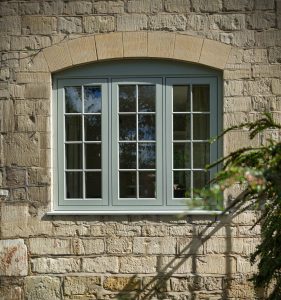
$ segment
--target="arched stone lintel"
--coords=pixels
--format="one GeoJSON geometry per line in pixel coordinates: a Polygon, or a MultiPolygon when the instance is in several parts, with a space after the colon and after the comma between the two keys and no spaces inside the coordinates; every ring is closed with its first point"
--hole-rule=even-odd
{"type": "Polygon", "coordinates": [[[79,38],[60,43],[44,49],[43,52],[45,58],[50,72],[56,72],[74,66],[95,61],[102,60],[125,58],[164,58],[196,63],[223,70],[227,62],[231,46],[212,40],[187,35],[178,33],[156,32],[146,32],[118,32],[92,35],[79,38]]]}

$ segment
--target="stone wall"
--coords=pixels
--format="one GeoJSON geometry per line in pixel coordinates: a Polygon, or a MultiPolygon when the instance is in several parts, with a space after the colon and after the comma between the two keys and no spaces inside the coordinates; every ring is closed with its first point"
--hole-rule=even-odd
{"type": "MultiPolygon", "coordinates": [[[[8,300],[105,299],[256,299],[258,294],[247,280],[255,270],[255,266],[251,266],[248,259],[259,239],[259,227],[251,228],[256,218],[253,212],[223,217],[205,216],[191,216],[180,218],[174,216],[46,216],[52,202],[51,189],[51,71],[73,65],[71,54],[63,60],[48,60],[48,52],[66,53],[68,46],[79,37],[91,37],[101,33],[134,31],[173,32],[216,41],[232,47],[225,66],[214,66],[224,69],[224,127],[256,119],[262,111],[272,111],[275,117],[280,120],[281,100],[281,17],[281,0],[153,0],[79,1],[32,1],[0,1],[0,49],[1,53],[0,86],[0,274],[0,299],[8,300]]],[[[228,134],[224,141],[225,154],[250,142],[244,130],[228,134]]],[[[252,145],[264,144],[267,137],[280,138],[274,131],[253,140],[252,145]]],[[[87,51],[87,62],[97,59],[87,51]]],[[[83,63],[84,56],[75,62],[83,63]]]]}

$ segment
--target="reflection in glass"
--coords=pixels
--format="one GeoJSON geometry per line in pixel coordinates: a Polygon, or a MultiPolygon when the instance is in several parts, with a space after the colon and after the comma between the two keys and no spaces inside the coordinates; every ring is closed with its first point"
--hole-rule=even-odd
{"type": "Polygon", "coordinates": [[[136,172],[121,171],[120,173],[119,171],[119,184],[120,198],[136,198],[136,172]]]}
{"type": "Polygon", "coordinates": [[[186,198],[190,197],[190,196],[191,176],[189,171],[174,171],[173,173],[174,177],[173,186],[174,194],[174,198],[186,198]]]}
{"type": "Polygon", "coordinates": [[[136,110],[136,85],[119,85],[119,112],[135,112],[136,110]]]}
{"type": "Polygon", "coordinates": [[[156,159],[156,150],[155,143],[139,143],[139,168],[142,169],[155,169],[156,159]]]}
{"type": "Polygon", "coordinates": [[[190,138],[190,115],[184,114],[175,114],[173,117],[173,136],[174,140],[189,140],[190,138]]]}
{"type": "Polygon", "coordinates": [[[156,197],[155,186],[156,186],[155,183],[156,176],[155,172],[139,172],[139,197],[142,198],[154,198],[156,197]]]}
{"type": "Polygon", "coordinates": [[[119,168],[122,169],[136,169],[136,144],[134,143],[120,143],[119,146],[119,168]]]}
{"type": "Polygon", "coordinates": [[[156,93],[155,86],[153,85],[139,85],[138,88],[138,96],[139,112],[155,112],[155,98],[156,93]]]}
{"type": "Polygon", "coordinates": [[[82,139],[82,118],[81,116],[67,115],[65,117],[65,137],[66,141],[81,141],[82,139]]]}
{"type": "Polygon", "coordinates": [[[191,167],[190,160],[191,160],[190,153],[190,143],[174,143],[174,168],[177,169],[182,169],[189,168],[191,167]]]}
{"type": "Polygon", "coordinates": [[[210,178],[209,176],[209,172],[203,171],[193,171],[193,188],[196,189],[201,189],[206,186],[209,182],[210,178]]]}
{"type": "Polygon", "coordinates": [[[136,115],[119,115],[119,140],[136,140],[136,115]]]}
{"type": "Polygon", "coordinates": [[[65,145],[66,151],[66,169],[82,169],[82,156],[83,158],[82,151],[82,144],[67,144],[65,145]]]}
{"type": "Polygon", "coordinates": [[[83,179],[82,172],[66,172],[66,198],[70,199],[73,198],[82,198],[83,196],[83,183],[82,185],[83,179]]]}
{"type": "Polygon", "coordinates": [[[155,115],[139,115],[139,121],[138,119],[139,127],[139,140],[155,140],[155,115]]]}
{"type": "Polygon", "coordinates": [[[102,194],[101,189],[102,191],[101,184],[101,172],[85,172],[86,193],[86,198],[101,198],[102,194]]]}
{"type": "Polygon", "coordinates": [[[207,85],[195,85],[191,88],[193,89],[193,111],[200,112],[207,112],[210,110],[209,103],[209,86],[207,85]]]}
{"type": "Polygon", "coordinates": [[[101,169],[101,144],[85,144],[85,165],[86,169],[101,169]]]}
{"type": "Polygon", "coordinates": [[[65,112],[68,113],[81,113],[82,111],[81,89],[81,88],[82,87],[65,87],[65,112]]]}
{"type": "Polygon", "coordinates": [[[84,112],[87,113],[100,113],[101,111],[101,87],[99,86],[85,86],[84,89],[84,112]]]}
{"type": "Polygon", "coordinates": [[[84,116],[85,140],[88,141],[101,141],[101,116],[99,115],[86,115],[84,116]]]}
{"type": "Polygon", "coordinates": [[[209,114],[194,114],[193,117],[193,139],[196,140],[208,140],[210,137],[210,129],[209,114]]]}
{"type": "Polygon", "coordinates": [[[186,112],[190,111],[190,87],[185,85],[186,86],[182,85],[183,86],[173,86],[173,111],[176,112],[186,112]]]}
{"type": "Polygon", "coordinates": [[[209,161],[210,151],[210,147],[209,143],[204,143],[196,142],[198,143],[193,143],[193,167],[196,168],[205,168],[208,163],[209,165],[210,159],[209,161]]]}

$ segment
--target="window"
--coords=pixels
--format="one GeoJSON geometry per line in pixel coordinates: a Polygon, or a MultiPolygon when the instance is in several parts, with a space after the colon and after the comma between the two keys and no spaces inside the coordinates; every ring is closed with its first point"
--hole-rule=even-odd
{"type": "Polygon", "coordinates": [[[217,210],[217,203],[206,203],[204,199],[193,199],[194,189],[199,189],[206,185],[217,170],[204,171],[205,165],[217,159],[220,148],[216,143],[210,144],[208,139],[217,135],[220,127],[220,75],[217,71],[180,63],[167,61],[130,60],[126,61],[98,63],[57,74],[54,78],[55,85],[54,110],[54,128],[57,133],[55,141],[56,154],[54,163],[57,186],[54,192],[56,201],[54,210],[76,211],[90,211],[94,213],[173,213],[187,209],[206,210],[217,210]]]}

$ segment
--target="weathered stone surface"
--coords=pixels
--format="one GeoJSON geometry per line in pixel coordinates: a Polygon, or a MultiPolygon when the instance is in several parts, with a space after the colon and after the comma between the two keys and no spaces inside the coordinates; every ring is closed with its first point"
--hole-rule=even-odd
{"type": "Polygon", "coordinates": [[[64,294],[67,295],[86,295],[91,294],[89,295],[95,294],[97,290],[97,285],[99,289],[100,287],[101,281],[100,277],[94,276],[89,277],[81,276],[73,276],[69,277],[66,277],[64,281],[64,294]]]}
{"type": "Polygon", "coordinates": [[[261,95],[270,95],[271,93],[271,80],[267,79],[258,79],[254,81],[245,81],[244,84],[244,95],[258,96],[261,95]]]}
{"type": "Polygon", "coordinates": [[[268,58],[270,63],[281,63],[281,47],[273,47],[275,48],[270,48],[269,51],[269,56],[268,58]]]}
{"type": "Polygon", "coordinates": [[[97,52],[98,59],[117,58],[123,57],[123,50],[122,33],[109,33],[111,34],[103,35],[97,35],[95,36],[97,52]]]}
{"type": "Polygon", "coordinates": [[[73,17],[59,17],[58,20],[58,31],[68,34],[73,33],[81,33],[82,31],[82,20],[81,18],[73,17]]]}
{"type": "Polygon", "coordinates": [[[172,237],[156,238],[151,238],[136,237],[133,241],[133,253],[146,255],[149,254],[175,254],[176,252],[176,239],[172,237]]]}
{"type": "Polygon", "coordinates": [[[141,273],[154,273],[156,270],[156,257],[152,256],[136,257],[138,256],[126,256],[128,257],[122,256],[124,257],[120,257],[120,272],[125,273],[134,273],[132,274],[141,273]]]}
{"type": "Polygon", "coordinates": [[[24,244],[24,240],[20,239],[13,240],[0,240],[0,276],[25,276],[28,274],[27,249],[26,245],[24,244]]]}
{"type": "Polygon", "coordinates": [[[100,254],[105,252],[105,244],[103,239],[96,239],[90,238],[92,239],[82,239],[81,241],[83,249],[83,253],[84,253],[87,255],[96,254],[100,254]]]}
{"type": "Polygon", "coordinates": [[[106,277],[103,284],[104,288],[113,291],[126,291],[139,290],[141,287],[141,278],[135,277],[106,277]]]}
{"type": "Polygon", "coordinates": [[[104,273],[109,272],[114,273],[118,273],[119,270],[118,259],[117,257],[101,256],[102,257],[88,258],[83,258],[82,261],[82,271],[85,272],[104,273]]]}
{"type": "Polygon", "coordinates": [[[171,272],[174,274],[189,274],[193,272],[193,265],[192,260],[190,256],[186,257],[186,255],[183,256],[178,258],[177,258],[173,256],[162,256],[158,258],[157,265],[157,270],[162,273],[171,272]]]}
{"type": "Polygon", "coordinates": [[[28,15],[39,14],[40,8],[40,3],[33,2],[29,3],[30,2],[25,2],[23,3],[19,3],[19,13],[22,15],[28,15]]]}
{"type": "Polygon", "coordinates": [[[193,9],[198,12],[216,12],[221,10],[222,8],[222,2],[221,0],[207,1],[201,0],[196,1],[192,2],[193,9]]]}
{"type": "Polygon", "coordinates": [[[175,41],[174,56],[175,59],[180,59],[193,62],[198,62],[200,57],[202,47],[203,43],[203,39],[195,37],[188,36],[182,35],[176,35],[175,41]]]}
{"type": "Polygon", "coordinates": [[[23,292],[21,288],[22,287],[10,285],[8,286],[1,286],[0,289],[0,300],[22,300],[23,298],[23,292]]]}
{"type": "Polygon", "coordinates": [[[253,67],[253,77],[260,77],[269,78],[273,77],[280,78],[281,76],[281,65],[259,65],[253,67]]]}
{"type": "Polygon", "coordinates": [[[226,68],[224,71],[224,78],[225,80],[242,79],[247,79],[251,78],[252,74],[251,64],[242,64],[240,65],[232,65],[226,66],[226,68]]]}
{"type": "Polygon", "coordinates": [[[223,2],[223,6],[226,10],[231,11],[240,11],[249,10],[253,9],[254,3],[254,1],[252,0],[226,0],[224,1],[223,2]]]}
{"type": "Polygon", "coordinates": [[[1,34],[20,35],[21,33],[21,18],[18,16],[2,16],[0,20],[0,32],[1,34]]]}
{"type": "Polygon", "coordinates": [[[131,253],[132,251],[132,243],[131,239],[122,237],[112,238],[107,239],[107,252],[110,253],[120,253],[118,254],[125,253],[131,253]]]}
{"type": "Polygon", "coordinates": [[[255,7],[256,9],[267,10],[274,9],[274,0],[266,0],[268,1],[260,0],[256,0],[255,3],[255,7]]]}
{"type": "Polygon", "coordinates": [[[177,252],[179,255],[188,254],[203,254],[203,243],[199,238],[195,237],[191,238],[181,237],[177,239],[177,252]]]}
{"type": "Polygon", "coordinates": [[[30,238],[29,241],[29,250],[32,255],[59,255],[63,254],[65,255],[70,254],[72,253],[71,248],[71,240],[69,239],[63,239],[43,238],[30,238]]]}
{"type": "Polygon", "coordinates": [[[10,3],[6,1],[4,3],[4,1],[0,3],[0,8],[1,16],[8,16],[17,15],[18,13],[18,3],[10,3]]]}
{"type": "Polygon", "coordinates": [[[33,73],[25,72],[21,72],[16,74],[16,81],[18,84],[29,83],[51,83],[51,77],[49,73],[33,73]]]}
{"type": "Polygon", "coordinates": [[[272,82],[272,90],[273,94],[277,95],[281,95],[281,80],[279,79],[273,79],[272,82]]]}
{"type": "Polygon", "coordinates": [[[30,300],[57,300],[61,299],[61,284],[60,279],[56,277],[40,276],[29,276],[25,278],[25,297],[30,300]]]}
{"type": "Polygon", "coordinates": [[[148,35],[148,56],[151,57],[155,57],[172,58],[173,56],[173,52],[175,41],[175,34],[171,33],[159,33],[149,32],[148,35]]]}
{"type": "Polygon", "coordinates": [[[36,52],[29,53],[25,53],[21,54],[20,65],[20,70],[24,72],[30,71],[31,72],[49,72],[48,64],[47,63],[43,53],[41,52],[36,51],[36,52]]]}
{"type": "Polygon", "coordinates": [[[59,15],[63,14],[64,7],[64,3],[63,0],[58,0],[51,2],[43,1],[42,4],[41,9],[42,7],[42,14],[45,15],[59,15]]]}
{"type": "Polygon", "coordinates": [[[79,272],[80,270],[80,260],[75,258],[46,258],[40,257],[42,258],[37,258],[31,259],[32,272],[39,273],[49,273],[49,274],[53,273],[55,274],[64,273],[79,272]]]}
{"type": "Polygon", "coordinates": [[[239,96],[243,95],[244,85],[243,81],[239,80],[235,80],[227,81],[227,79],[224,83],[224,95],[228,97],[229,96],[239,96]]]}
{"type": "Polygon", "coordinates": [[[118,1],[118,0],[116,1],[101,1],[95,2],[93,3],[94,11],[94,12],[106,14],[107,13],[123,13],[124,11],[124,2],[122,1],[118,1]]]}
{"type": "Polygon", "coordinates": [[[57,23],[55,18],[53,17],[32,16],[23,16],[22,21],[22,30],[24,34],[51,34],[55,32],[57,23]]]}
{"type": "Polygon", "coordinates": [[[136,32],[138,33],[132,32],[124,32],[123,35],[123,44],[124,50],[123,48],[124,53],[124,57],[146,57],[147,55],[147,33],[143,32],[136,32]]]}
{"type": "Polygon", "coordinates": [[[136,0],[132,1],[128,1],[127,8],[129,13],[156,13],[162,10],[162,1],[160,0],[148,1],[150,0],[136,0]]]}
{"type": "Polygon", "coordinates": [[[191,5],[189,1],[183,0],[164,0],[164,7],[165,11],[174,13],[189,12],[191,7],[191,5]]]}
{"type": "Polygon", "coordinates": [[[241,14],[230,14],[226,15],[213,15],[209,17],[210,27],[210,29],[215,30],[231,31],[234,30],[236,31],[245,29],[246,22],[245,21],[245,15],[241,14]]]}
{"type": "Polygon", "coordinates": [[[128,15],[122,14],[124,15],[118,15],[117,18],[117,30],[120,31],[135,31],[147,29],[148,25],[148,19],[146,15],[138,14],[132,14],[128,15]]]}
{"type": "Polygon", "coordinates": [[[83,17],[83,23],[84,29],[86,33],[98,33],[109,32],[114,31],[115,27],[115,21],[114,17],[110,16],[85,16],[87,17],[83,17]]]}
{"type": "Polygon", "coordinates": [[[246,63],[266,63],[267,61],[267,49],[245,49],[243,53],[243,58],[246,63]]]}
{"type": "Polygon", "coordinates": [[[276,18],[275,13],[263,12],[255,12],[257,13],[247,16],[247,25],[249,29],[256,29],[260,30],[261,29],[266,30],[264,29],[274,28],[276,24],[276,18]]]}
{"type": "Polygon", "coordinates": [[[92,10],[92,5],[93,5],[91,1],[73,1],[65,3],[64,9],[64,13],[69,15],[73,15],[78,14],[78,15],[91,14],[92,10]]]}
{"type": "Polygon", "coordinates": [[[224,274],[235,273],[236,271],[236,262],[234,258],[230,256],[210,255],[206,256],[201,256],[196,258],[196,264],[197,268],[196,269],[198,273],[211,274],[224,274]]]}
{"type": "Polygon", "coordinates": [[[151,30],[159,30],[178,31],[182,31],[186,29],[187,23],[187,18],[183,15],[178,15],[162,14],[158,14],[160,15],[151,16],[148,21],[148,28],[151,30]]]}

